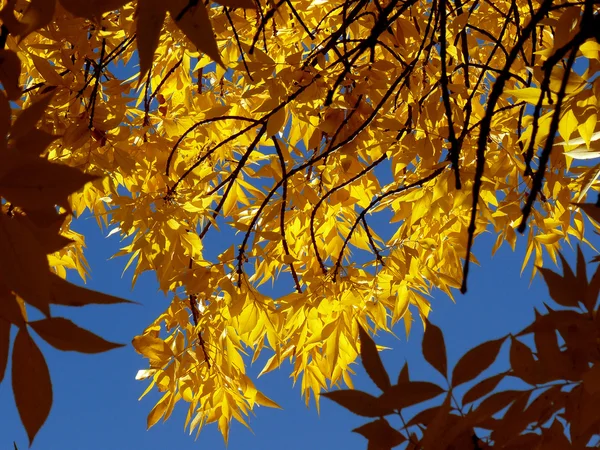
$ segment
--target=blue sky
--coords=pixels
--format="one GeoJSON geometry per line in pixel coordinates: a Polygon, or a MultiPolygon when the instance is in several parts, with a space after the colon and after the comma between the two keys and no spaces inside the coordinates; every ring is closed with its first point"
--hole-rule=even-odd
{"type": "MultiPolygon", "coordinates": [[[[158,424],[146,432],[146,416],[158,398],[155,391],[138,402],[147,382],[134,380],[137,370],[145,367],[145,360],[133,350],[130,340],[168,306],[166,298],[158,292],[153,273],[143,274],[132,292],[129,273],[122,277],[125,258],[109,259],[119,247],[118,236],[106,238],[107,230],[101,231],[90,217],[77,220],[74,228],[86,234],[88,246],[87,255],[92,271],[87,287],[135,300],[141,305],[91,306],[81,309],[58,308],[54,314],[63,315],[110,340],[128,344],[123,348],[99,355],[87,355],[60,352],[42,343],[42,350],[47,358],[54,386],[54,404],[48,420],[34,441],[32,450],[115,450],[176,448],[180,450],[201,448],[224,449],[224,444],[216,426],[206,426],[197,441],[183,430],[186,409],[184,404],[178,405],[169,421],[158,424]]],[[[496,237],[488,233],[475,241],[475,253],[482,265],[473,267],[469,281],[469,292],[464,296],[456,292],[456,305],[443,293],[436,291],[431,320],[442,328],[449,348],[449,362],[452,366],[464,352],[479,343],[520,329],[533,319],[533,305],[540,307],[548,298],[547,289],[538,276],[531,285],[529,267],[520,277],[520,270],[527,240],[520,236],[515,254],[506,244],[491,258],[491,249],[496,237]]],[[[362,418],[352,415],[326,399],[322,400],[320,417],[313,405],[307,409],[298,388],[293,388],[288,366],[259,378],[257,386],[282,406],[283,410],[259,408],[250,420],[253,433],[235,422],[230,435],[229,450],[257,450],[268,449],[304,450],[308,446],[316,449],[338,447],[350,450],[366,449],[366,440],[350,431],[366,421],[362,418]]],[[[376,343],[393,348],[381,354],[393,380],[406,359],[409,363],[412,378],[444,382],[424,361],[420,353],[422,330],[420,322],[416,322],[407,342],[401,323],[394,331],[398,337],[382,334],[376,338],[376,343]]],[[[0,449],[12,449],[14,440],[21,450],[27,448],[28,442],[17,413],[11,391],[9,370],[0,390],[0,449]]],[[[355,388],[376,393],[376,389],[358,364],[355,388]]],[[[269,356],[265,353],[249,371],[250,376],[260,373],[261,364],[269,356]]],[[[575,252],[567,248],[565,254],[571,262],[575,252]]],[[[507,359],[507,348],[503,348],[500,361],[507,359]]]]}

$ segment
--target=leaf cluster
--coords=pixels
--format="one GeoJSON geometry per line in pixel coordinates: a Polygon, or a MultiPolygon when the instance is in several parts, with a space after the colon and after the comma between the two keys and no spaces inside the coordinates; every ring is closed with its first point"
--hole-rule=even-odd
{"type": "Polygon", "coordinates": [[[406,449],[468,449],[479,450],[495,448],[510,449],[573,449],[596,448],[600,434],[600,412],[597,406],[600,396],[599,298],[600,290],[600,266],[588,281],[583,254],[579,250],[576,275],[563,259],[563,276],[548,269],[541,268],[556,308],[548,306],[545,313],[536,312],[534,321],[518,333],[483,343],[464,353],[450,373],[447,366],[446,349],[442,331],[429,321],[426,325],[422,348],[426,361],[447,380],[448,389],[434,383],[410,380],[407,363],[403,368],[396,383],[392,385],[379,357],[375,344],[367,332],[361,329],[361,359],[367,373],[382,392],[378,397],[354,389],[329,392],[323,395],[356,414],[374,419],[353,430],[368,439],[368,449],[390,449],[400,445],[406,449]],[[504,343],[509,345],[509,368],[496,374],[479,377],[495,362],[504,343]],[[396,428],[391,425],[386,416],[399,417],[402,425],[396,428]],[[509,384],[517,389],[502,388],[503,381],[514,380],[509,384]],[[413,407],[429,400],[426,409],[413,407]]]}

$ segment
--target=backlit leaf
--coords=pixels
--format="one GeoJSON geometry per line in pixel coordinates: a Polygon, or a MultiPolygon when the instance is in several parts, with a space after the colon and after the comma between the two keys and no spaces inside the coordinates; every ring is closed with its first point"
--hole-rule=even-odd
{"type": "Polygon", "coordinates": [[[496,359],[501,347],[504,342],[505,338],[502,338],[485,342],[473,348],[463,355],[454,368],[452,375],[452,385],[456,387],[475,378],[491,365],[496,359]]]}

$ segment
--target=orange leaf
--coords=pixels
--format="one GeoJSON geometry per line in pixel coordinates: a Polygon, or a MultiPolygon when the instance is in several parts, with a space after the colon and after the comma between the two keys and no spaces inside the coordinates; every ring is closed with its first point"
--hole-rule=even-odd
{"type": "Polygon", "coordinates": [[[407,440],[407,438],[391,426],[383,417],[374,421],[365,424],[352,430],[352,431],[365,437],[369,442],[369,449],[373,444],[377,448],[391,448],[396,446],[407,440]]]}
{"type": "Polygon", "coordinates": [[[140,63],[140,82],[151,67],[155,51],[158,45],[161,32],[166,15],[167,2],[160,0],[139,0],[136,11],[137,18],[136,25],[136,39],[140,63]]]}
{"type": "Polygon", "coordinates": [[[133,339],[132,343],[136,351],[146,357],[152,362],[160,363],[164,362],[173,356],[173,353],[170,347],[162,340],[156,337],[149,335],[140,335],[142,336],[137,336],[133,339]]]}
{"type": "Polygon", "coordinates": [[[36,332],[41,337],[49,344],[58,349],[64,351],[75,351],[83,353],[99,353],[123,346],[122,344],[118,344],[107,341],[91,332],[78,326],[69,320],[61,317],[54,317],[31,322],[29,324],[36,332]]]}
{"type": "Polygon", "coordinates": [[[381,361],[378,351],[374,342],[366,331],[365,331],[359,323],[359,336],[361,345],[360,352],[363,365],[367,373],[373,382],[383,391],[389,388],[391,385],[389,377],[381,361]]]}
{"type": "Polygon", "coordinates": [[[187,0],[168,0],[167,7],[169,12],[176,24],[184,33],[191,42],[202,52],[206,54],[219,64],[223,65],[217,45],[212,26],[205,6],[203,2],[198,2],[194,5],[187,0]]]}
{"type": "Polygon", "coordinates": [[[431,399],[445,392],[441,387],[433,383],[421,381],[408,381],[392,386],[388,389],[379,397],[381,402],[386,408],[392,410],[405,408],[431,399]]]}
{"type": "Polygon", "coordinates": [[[385,408],[378,398],[374,397],[367,393],[357,390],[340,390],[322,394],[321,395],[337,403],[357,415],[368,417],[380,417],[393,412],[393,409],[385,408]]]}
{"type": "Polygon", "coordinates": [[[46,361],[38,347],[27,332],[25,328],[21,328],[17,334],[13,347],[12,364],[12,386],[16,404],[20,417],[29,437],[31,443],[39,430],[46,420],[52,405],[52,386],[46,361]]]}
{"type": "Polygon", "coordinates": [[[483,380],[472,387],[464,394],[462,402],[465,404],[471,403],[477,400],[491,392],[498,384],[504,378],[505,374],[498,374],[483,380]]]}
{"type": "Polygon", "coordinates": [[[11,323],[1,318],[0,319],[0,384],[4,377],[5,371],[7,366],[10,347],[10,335],[11,323]]]}
{"type": "Polygon", "coordinates": [[[19,80],[21,69],[21,63],[16,53],[10,50],[0,49],[0,81],[3,85],[8,99],[12,101],[17,100],[21,95],[21,89],[19,86],[19,80]]]}
{"type": "Polygon", "coordinates": [[[445,342],[441,330],[436,326],[427,320],[425,331],[422,343],[422,350],[425,360],[431,365],[443,376],[447,379],[447,362],[445,342]]]}
{"type": "Polygon", "coordinates": [[[504,337],[499,339],[485,342],[470,350],[459,360],[454,369],[452,375],[452,386],[456,387],[475,378],[491,365],[495,360],[505,339],[504,337]]]}

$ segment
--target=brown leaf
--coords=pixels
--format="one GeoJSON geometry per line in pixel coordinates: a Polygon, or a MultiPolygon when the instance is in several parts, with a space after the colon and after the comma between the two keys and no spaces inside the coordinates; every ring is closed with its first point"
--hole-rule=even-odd
{"type": "Polygon", "coordinates": [[[9,102],[6,96],[3,92],[0,92],[0,137],[3,139],[0,139],[0,153],[5,151],[6,147],[6,139],[5,139],[8,134],[11,124],[11,110],[9,102]]]}
{"type": "Polygon", "coordinates": [[[450,436],[445,431],[445,427],[448,421],[451,408],[451,403],[452,395],[449,391],[444,401],[437,412],[434,418],[429,423],[421,441],[421,446],[426,449],[431,450],[437,450],[435,449],[446,450],[448,442],[446,439],[450,436]]]}
{"type": "Polygon", "coordinates": [[[410,378],[408,364],[405,360],[405,362],[398,376],[397,380],[397,384],[410,381],[410,378]]]}
{"type": "Polygon", "coordinates": [[[47,256],[30,230],[19,225],[18,221],[13,220],[4,214],[0,214],[0,283],[4,283],[9,289],[15,292],[26,301],[42,311],[45,315],[49,315],[49,280],[48,275],[50,274],[47,256]]]}
{"type": "Polygon", "coordinates": [[[374,444],[380,448],[385,449],[390,449],[398,445],[407,440],[407,438],[389,424],[386,419],[382,418],[365,424],[352,430],[354,432],[363,436],[368,440],[370,445],[374,444]]]}
{"type": "Polygon", "coordinates": [[[160,35],[166,15],[167,7],[167,2],[160,0],[139,0],[136,11],[137,18],[136,25],[136,39],[140,63],[140,83],[151,67],[154,55],[159,42],[160,35]]]}
{"type": "Polygon", "coordinates": [[[10,138],[15,141],[26,136],[30,132],[35,129],[37,124],[44,114],[53,98],[53,92],[40,97],[36,98],[35,102],[31,103],[28,108],[21,111],[12,126],[10,133],[10,138]]]}
{"type": "Polygon", "coordinates": [[[103,13],[116,10],[131,0],[88,0],[84,1],[78,0],[59,0],[59,2],[65,10],[77,17],[83,17],[89,19],[99,18],[103,13]]]}
{"type": "Polygon", "coordinates": [[[454,369],[452,375],[452,386],[456,387],[477,377],[495,361],[503,343],[506,338],[504,337],[494,340],[485,342],[470,350],[459,360],[454,369]]]}
{"type": "Polygon", "coordinates": [[[11,323],[1,318],[0,319],[0,384],[4,378],[5,371],[7,366],[10,348],[10,337],[11,323]]]}
{"type": "Polygon", "coordinates": [[[378,398],[374,397],[367,393],[357,390],[340,390],[322,394],[321,395],[337,403],[357,415],[368,417],[380,417],[392,413],[394,409],[386,408],[384,405],[378,398]]]}
{"type": "Polygon", "coordinates": [[[498,374],[488,378],[487,378],[478,383],[467,391],[464,395],[462,401],[464,405],[475,401],[486,395],[492,391],[498,385],[500,381],[504,378],[505,374],[498,374]]]}
{"type": "Polygon", "coordinates": [[[600,206],[597,205],[592,203],[572,203],[575,205],[580,207],[586,214],[589,218],[600,224],[600,206]]]}
{"type": "Polygon", "coordinates": [[[104,352],[124,345],[118,344],[107,341],[91,332],[78,326],[69,320],[61,317],[53,317],[28,323],[36,332],[41,337],[48,343],[59,350],[66,351],[73,351],[91,354],[104,352]]]}
{"type": "Polygon", "coordinates": [[[14,294],[5,286],[0,285],[0,320],[2,319],[19,327],[25,326],[25,320],[20,306],[14,294]]]}
{"type": "Polygon", "coordinates": [[[481,404],[472,412],[474,423],[478,423],[487,419],[508,406],[520,396],[529,391],[508,390],[495,393],[481,402],[481,404]]]}
{"type": "Polygon", "coordinates": [[[192,3],[187,0],[168,0],[167,5],[168,11],[178,27],[182,30],[189,40],[197,47],[199,51],[206,54],[219,64],[223,65],[207,10],[203,2],[198,2],[193,6],[189,7],[192,3]]]}
{"type": "Polygon", "coordinates": [[[0,49],[0,81],[3,85],[8,99],[15,102],[21,95],[21,89],[19,86],[19,80],[21,69],[21,63],[16,53],[10,50],[0,49]]]}
{"type": "Polygon", "coordinates": [[[233,8],[235,8],[256,9],[256,5],[254,1],[252,0],[216,0],[216,2],[226,7],[233,8]]]}
{"type": "Polygon", "coordinates": [[[359,323],[359,335],[361,346],[360,353],[364,368],[371,379],[382,391],[384,391],[391,386],[390,380],[380,358],[378,351],[374,342],[366,331],[365,331],[359,323]]]}
{"type": "Polygon", "coordinates": [[[421,381],[410,381],[394,385],[389,388],[379,397],[381,402],[386,408],[392,410],[405,408],[431,399],[445,392],[441,387],[433,383],[421,381]]]}
{"type": "Polygon", "coordinates": [[[425,331],[422,343],[422,350],[425,360],[431,365],[445,378],[448,376],[446,350],[443,334],[439,328],[427,320],[425,331]]]}
{"type": "Polygon", "coordinates": [[[27,432],[31,444],[37,433],[46,420],[51,409],[53,397],[50,376],[46,362],[41,352],[36,344],[32,339],[25,328],[20,328],[14,343],[12,359],[12,386],[16,405],[22,422],[27,432]]]}
{"type": "Polygon", "coordinates": [[[546,268],[538,267],[548,287],[550,296],[554,301],[560,305],[570,307],[578,307],[578,301],[576,293],[573,289],[573,287],[577,282],[573,274],[571,278],[563,278],[558,274],[546,268]]]}
{"type": "MultiPolygon", "coordinates": [[[[584,304],[586,305],[588,310],[594,310],[600,293],[600,265],[598,265],[591,280],[588,285],[586,291],[584,298],[584,304]]],[[[600,318],[600,313],[595,317],[600,318]]]]}
{"type": "Polygon", "coordinates": [[[60,205],[70,212],[70,206],[68,200],[69,195],[80,190],[85,184],[99,178],[92,175],[86,174],[78,169],[61,164],[53,163],[42,158],[21,156],[11,169],[0,177],[0,195],[4,196],[10,202],[27,209],[39,209],[48,206],[60,205]]]}
{"type": "Polygon", "coordinates": [[[136,303],[125,299],[78,286],[67,281],[55,274],[50,273],[50,303],[60,305],[78,307],[93,304],[99,304],[136,303]]]}
{"type": "Polygon", "coordinates": [[[32,156],[41,156],[50,144],[59,137],[38,129],[32,129],[25,135],[17,139],[15,143],[15,148],[20,152],[28,154],[32,156]]]}
{"type": "Polygon", "coordinates": [[[510,406],[506,412],[502,417],[496,427],[492,430],[491,437],[497,447],[502,448],[516,436],[520,435],[529,423],[527,416],[523,413],[526,407],[529,399],[529,393],[525,393],[518,397],[510,406]]]}
{"type": "Polygon", "coordinates": [[[510,354],[510,361],[514,376],[517,376],[527,383],[532,384],[537,384],[537,372],[538,366],[533,356],[531,349],[526,345],[514,338],[513,338],[511,343],[510,354]]]}
{"type": "Polygon", "coordinates": [[[55,12],[56,0],[31,0],[20,20],[21,23],[25,25],[22,30],[19,30],[19,35],[21,39],[25,38],[30,33],[46,26],[52,21],[55,12]]]}

